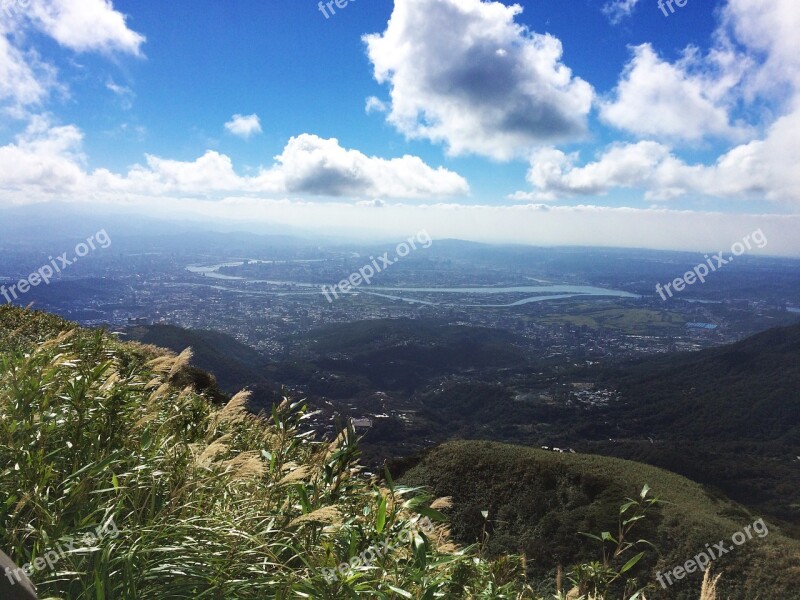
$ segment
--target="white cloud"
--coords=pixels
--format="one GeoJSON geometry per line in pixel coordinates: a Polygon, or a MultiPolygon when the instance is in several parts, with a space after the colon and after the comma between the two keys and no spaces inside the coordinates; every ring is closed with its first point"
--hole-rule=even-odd
{"type": "Polygon", "coordinates": [[[134,191],[138,193],[155,195],[166,194],[210,196],[217,192],[239,190],[247,187],[247,179],[236,174],[231,159],[227,156],[210,150],[194,161],[181,161],[166,159],[151,155],[146,155],[146,165],[135,165],[124,178],[116,176],[112,179],[114,187],[123,191],[134,191]]]}
{"type": "Polygon", "coordinates": [[[365,105],[365,111],[367,114],[378,113],[383,113],[388,111],[388,106],[382,101],[378,98],[374,96],[371,96],[367,98],[365,105]]]}
{"type": "Polygon", "coordinates": [[[752,137],[760,124],[749,128],[736,121],[733,115],[742,105],[753,114],[770,115],[770,111],[751,104],[758,99],[766,99],[779,116],[793,109],[800,87],[800,54],[797,50],[797,32],[800,28],[800,4],[794,0],[727,0],[720,12],[720,23],[712,37],[712,46],[706,54],[691,46],[685,49],[680,59],[670,63],[657,55],[649,43],[633,48],[633,56],[623,73],[612,97],[599,101],[600,116],[607,123],[640,137],[673,142],[696,142],[707,137],[727,138],[740,141],[752,137]]]}
{"type": "Polygon", "coordinates": [[[0,103],[7,106],[7,110],[14,116],[19,117],[24,111],[25,106],[41,104],[51,89],[56,86],[56,73],[54,68],[41,62],[34,51],[25,52],[14,46],[0,30],[0,103]]]}
{"type": "Polygon", "coordinates": [[[135,97],[135,94],[131,88],[116,84],[113,80],[109,80],[106,84],[106,88],[116,95],[123,110],[129,110],[133,105],[133,101],[135,97]]]}
{"type": "Polygon", "coordinates": [[[125,16],[114,9],[110,0],[32,0],[28,10],[34,21],[36,27],[54,39],[62,46],[78,52],[96,51],[105,52],[117,51],[137,56],[141,55],[141,47],[145,40],[144,36],[128,28],[125,16]]]}
{"type": "Polygon", "coordinates": [[[681,60],[673,64],[661,59],[649,43],[633,48],[633,58],[627,66],[611,100],[600,101],[600,116],[607,123],[641,137],[650,137],[689,141],[698,141],[708,136],[740,138],[747,132],[746,128],[732,124],[729,113],[733,99],[729,91],[742,79],[747,61],[721,50],[713,52],[709,57],[701,57],[695,48],[687,48],[681,60]]]}
{"type": "MultiPolygon", "coordinates": [[[[656,142],[639,142],[638,144],[613,146],[604,153],[597,161],[581,167],[574,166],[578,158],[577,154],[568,155],[556,149],[542,149],[533,155],[527,179],[538,190],[530,199],[553,199],[563,196],[586,195],[604,195],[614,188],[623,187],[643,186],[650,183],[656,170],[662,167],[671,156],[668,148],[656,142]]],[[[526,199],[526,195],[521,193],[514,196],[518,199],[526,199]]]]}
{"type": "Polygon", "coordinates": [[[631,15],[640,0],[611,0],[602,7],[603,12],[609,19],[614,26],[618,24],[627,17],[631,15]]]}
{"type": "Polygon", "coordinates": [[[336,139],[324,139],[314,135],[304,134],[290,140],[281,155],[276,157],[277,165],[272,169],[263,173],[261,177],[266,181],[280,181],[280,190],[294,193],[336,196],[411,198],[424,198],[434,196],[468,195],[469,189],[466,180],[459,175],[442,167],[434,169],[424,163],[419,157],[407,155],[400,158],[388,159],[367,156],[355,150],[348,150],[341,147],[336,139]]]}
{"type": "Polygon", "coordinates": [[[247,139],[257,134],[262,133],[260,119],[257,114],[246,115],[235,114],[229,122],[225,123],[225,128],[232,134],[247,139]]]}
{"type": "Polygon", "coordinates": [[[367,156],[357,151],[342,148],[337,140],[304,134],[291,139],[271,167],[261,169],[253,176],[238,175],[230,157],[211,150],[194,161],[180,161],[147,155],[145,164],[132,167],[126,174],[117,174],[101,168],[90,173],[83,168],[86,161],[81,151],[82,133],[74,126],[55,127],[39,116],[15,142],[0,148],[0,200],[19,201],[21,191],[32,200],[90,197],[97,198],[126,194],[142,199],[169,196],[219,198],[226,194],[255,195],[297,195],[366,198],[429,198],[469,194],[469,186],[461,176],[443,168],[433,169],[416,156],[388,159],[367,156]]]}
{"type": "Polygon", "coordinates": [[[800,109],[773,123],[764,139],[737,146],[722,156],[712,165],[688,164],[675,156],[669,147],[654,141],[612,145],[596,161],[576,167],[577,156],[550,149],[539,151],[532,158],[528,179],[535,189],[534,193],[520,192],[514,195],[515,200],[552,199],[559,197],[604,195],[617,188],[640,188],[645,190],[645,197],[652,200],[663,200],[692,194],[722,198],[764,199],[786,204],[800,210],[800,143],[800,109]]]}
{"type": "Polygon", "coordinates": [[[580,137],[584,132],[593,97],[593,87],[573,74],[562,62],[562,44],[556,37],[532,32],[514,20],[522,10],[519,5],[506,6],[501,3],[476,0],[396,0],[391,18],[384,33],[364,36],[376,80],[390,85],[391,105],[387,120],[406,136],[445,143],[452,154],[475,153],[502,160],[525,154],[535,145],[580,137]]]}
{"type": "Polygon", "coordinates": [[[61,193],[69,194],[70,191],[83,189],[87,182],[87,177],[83,169],[85,158],[81,150],[83,135],[77,127],[71,126],[53,127],[44,117],[35,117],[30,123],[25,131],[17,136],[14,143],[0,147],[0,192],[5,198],[13,200],[21,196],[36,200],[52,194],[56,197],[61,193]]]}
{"type": "Polygon", "coordinates": [[[619,189],[641,190],[647,199],[658,200],[689,196],[773,201],[795,210],[800,210],[800,109],[800,60],[796,40],[800,24],[800,4],[792,0],[729,0],[722,10],[712,49],[703,56],[694,48],[686,48],[681,59],[672,64],[661,59],[647,43],[636,48],[615,92],[615,99],[600,101],[600,115],[605,121],[645,139],[633,144],[611,144],[594,160],[581,165],[577,154],[568,154],[549,147],[533,154],[528,179],[535,191],[513,194],[515,200],[604,195],[619,189]],[[709,136],[741,138],[709,165],[680,160],[672,146],[679,142],[697,142],[709,136]],[[769,123],[748,127],[732,121],[731,115],[738,102],[751,114],[774,115],[769,123]]]}
{"type": "Polygon", "coordinates": [[[36,0],[31,2],[10,4],[4,0],[0,17],[0,104],[8,115],[20,119],[28,117],[28,109],[43,104],[54,90],[66,93],[66,87],[59,83],[56,67],[43,61],[33,48],[25,46],[28,31],[40,32],[52,38],[61,46],[77,52],[95,51],[104,53],[119,52],[141,57],[141,45],[145,42],[145,38],[127,27],[124,16],[115,10],[109,0],[36,0]]]}
{"type": "MultiPolygon", "coordinates": [[[[800,216],[726,214],[655,209],[612,208],[593,206],[550,206],[538,204],[495,206],[452,203],[406,204],[366,197],[362,202],[335,200],[323,202],[265,198],[262,190],[272,187],[276,194],[319,184],[313,165],[322,165],[322,180],[332,173],[349,172],[359,176],[365,196],[387,175],[382,169],[392,169],[397,186],[411,175],[402,169],[420,169],[417,161],[375,159],[342,148],[334,141],[306,135],[291,140],[274,166],[251,178],[237,175],[229,158],[211,151],[196,161],[185,162],[149,157],[146,164],[120,176],[101,169],[88,173],[81,148],[82,134],[75,126],[53,126],[43,118],[36,118],[14,142],[0,148],[0,205],[50,201],[89,202],[117,210],[122,204],[135,207],[151,216],[185,218],[186,214],[246,224],[253,230],[266,223],[351,235],[401,238],[424,227],[435,238],[456,238],[476,241],[544,245],[587,245],[708,251],[722,249],[760,227],[769,239],[768,253],[800,255],[800,216]]],[[[658,144],[621,150],[618,160],[625,165],[602,175],[624,184],[624,170],[634,170],[641,179],[650,170],[669,175],[664,165],[673,161],[665,149],[658,144]]],[[[743,165],[759,173],[759,161],[772,162],[763,145],[745,146],[718,167],[726,174],[739,172],[743,165]]],[[[571,183],[588,191],[592,178],[587,175],[585,180],[571,183]]],[[[788,126],[782,144],[796,140],[788,126]]],[[[783,149],[772,139],[770,152],[781,154],[783,149]]],[[[445,172],[444,181],[458,182],[455,175],[445,172]]],[[[760,181],[768,181],[774,175],[766,170],[760,181]]],[[[423,166],[423,173],[439,173],[423,166]]],[[[787,163],[798,159],[786,156],[787,163]]],[[[680,173],[672,180],[681,181],[680,173]]],[[[679,163],[674,168],[687,169],[679,163]]]]}
{"type": "Polygon", "coordinates": [[[761,59],[757,69],[752,70],[748,78],[748,92],[752,94],[763,94],[769,97],[782,96],[786,99],[797,93],[800,86],[800,52],[798,52],[797,37],[800,30],[800,4],[794,0],[729,0],[722,11],[723,23],[719,33],[722,40],[729,36],[747,47],[751,54],[761,59]]]}

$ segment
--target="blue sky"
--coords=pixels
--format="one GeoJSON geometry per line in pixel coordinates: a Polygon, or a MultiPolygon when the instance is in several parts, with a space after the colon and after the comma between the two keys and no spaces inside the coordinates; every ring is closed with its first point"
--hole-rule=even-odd
{"type": "Polygon", "coordinates": [[[4,0],[0,5],[0,182],[0,206],[42,202],[93,202],[107,207],[175,216],[186,210],[212,218],[391,232],[423,223],[449,237],[542,244],[577,243],[702,249],[732,241],[766,223],[774,233],[773,252],[800,253],[790,233],[797,225],[800,185],[797,174],[800,70],[796,41],[800,10],[791,0],[689,0],[684,8],[660,9],[657,0],[538,0],[514,4],[476,0],[353,0],[326,18],[312,0],[286,2],[178,0],[167,3],[94,0],[4,0]],[[586,226],[597,213],[613,225],[586,226]]]}

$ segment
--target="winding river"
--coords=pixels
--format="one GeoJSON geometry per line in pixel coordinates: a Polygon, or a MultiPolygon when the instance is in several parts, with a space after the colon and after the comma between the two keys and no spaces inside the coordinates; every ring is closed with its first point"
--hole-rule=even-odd
{"type": "MultiPolygon", "coordinates": [[[[499,308],[519,306],[531,303],[580,297],[593,297],[640,298],[641,296],[623,291],[590,286],[558,285],[510,286],[499,287],[485,286],[451,287],[387,287],[371,285],[357,288],[356,293],[362,293],[393,300],[434,306],[438,305],[483,308],[499,308]],[[457,304],[431,302],[406,296],[414,293],[450,295],[456,294],[463,295],[538,294],[509,303],[488,304],[472,304],[462,301],[457,304]]],[[[279,280],[264,280],[230,276],[219,273],[220,268],[242,266],[246,261],[220,263],[212,265],[188,265],[185,270],[203,277],[221,281],[236,281],[303,288],[308,291],[294,292],[300,294],[323,294],[322,284],[279,280]]],[[[259,292],[208,284],[196,284],[233,292],[263,295],[287,295],[287,291],[259,292]]],[[[310,260],[301,261],[276,261],[279,262],[318,262],[310,260]]]]}

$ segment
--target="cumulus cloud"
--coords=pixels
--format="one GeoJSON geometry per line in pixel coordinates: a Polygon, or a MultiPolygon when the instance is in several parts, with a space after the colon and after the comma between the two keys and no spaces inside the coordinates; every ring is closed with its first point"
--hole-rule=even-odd
{"type": "Polygon", "coordinates": [[[640,0],[611,0],[602,7],[603,12],[609,19],[614,26],[618,24],[627,17],[631,15],[640,0]]]}
{"type": "Polygon", "coordinates": [[[240,114],[235,114],[229,122],[225,123],[226,130],[232,134],[245,139],[248,139],[254,135],[262,133],[260,119],[257,114],[253,114],[245,116],[240,114]]]}
{"type": "Polygon", "coordinates": [[[514,20],[523,9],[518,5],[506,6],[501,3],[476,0],[397,0],[385,32],[364,37],[377,82],[389,84],[391,100],[387,120],[409,138],[420,138],[445,143],[452,154],[476,153],[504,161],[525,153],[537,145],[579,137],[584,133],[593,98],[593,88],[562,63],[562,43],[554,36],[532,32],[514,20]]]}
{"type": "Polygon", "coordinates": [[[208,196],[223,191],[237,190],[247,186],[248,180],[236,174],[231,159],[227,156],[214,151],[207,151],[204,155],[193,161],[180,161],[162,158],[151,155],[146,155],[146,165],[136,165],[124,176],[113,176],[109,181],[112,187],[120,190],[155,195],[163,194],[208,196]]]}
{"type": "Polygon", "coordinates": [[[289,192],[319,195],[409,198],[423,198],[431,196],[467,195],[470,187],[462,176],[441,167],[434,169],[424,163],[418,156],[405,155],[400,158],[388,159],[369,157],[358,151],[341,148],[337,139],[324,139],[314,135],[304,134],[290,140],[282,154],[276,157],[277,166],[267,173],[267,178],[278,173],[284,187],[289,192]]]}
{"type": "Polygon", "coordinates": [[[127,178],[129,182],[146,183],[152,192],[199,194],[211,192],[244,192],[280,195],[284,194],[360,198],[366,197],[419,198],[469,194],[469,185],[460,175],[440,167],[435,169],[425,164],[419,157],[406,155],[401,158],[388,159],[369,157],[358,151],[341,147],[337,139],[324,139],[312,134],[303,134],[290,139],[272,167],[261,169],[255,176],[243,177],[236,174],[229,157],[210,151],[194,162],[172,161],[149,156],[146,167],[137,167],[130,172],[127,178]]]}
{"type": "Polygon", "coordinates": [[[713,47],[704,55],[689,47],[674,64],[660,58],[649,44],[636,47],[612,98],[600,101],[600,118],[643,139],[635,143],[615,143],[602,150],[597,157],[582,165],[578,153],[567,154],[551,147],[533,153],[528,178],[535,191],[513,194],[515,200],[604,195],[616,189],[640,189],[646,199],[655,200],[692,196],[773,201],[800,210],[800,117],[800,54],[796,50],[796,31],[800,30],[800,4],[791,0],[730,0],[721,10],[721,22],[715,33],[713,47]],[[681,142],[697,142],[709,136],[732,139],[733,144],[711,164],[694,163],[681,159],[674,147],[681,142]],[[748,127],[732,120],[731,115],[737,102],[754,114],[776,115],[771,122],[748,127]]]}
{"type": "Polygon", "coordinates": [[[28,10],[36,27],[54,39],[62,46],[78,52],[96,51],[105,52],[117,51],[139,56],[145,40],[144,36],[128,28],[125,16],[114,9],[110,0],[82,0],[78,2],[71,0],[37,0],[31,2],[28,10]]]}
{"type": "MultiPolygon", "coordinates": [[[[636,144],[614,146],[606,151],[598,160],[581,167],[575,165],[579,157],[577,153],[568,154],[553,148],[539,150],[533,156],[527,178],[537,191],[530,199],[553,199],[563,196],[586,195],[604,195],[614,188],[642,186],[652,183],[656,170],[662,168],[672,158],[668,148],[656,142],[641,142],[636,144]]],[[[516,199],[526,199],[525,194],[517,194],[516,199]]]]}
{"type": "Polygon", "coordinates": [[[730,109],[735,99],[730,93],[743,77],[748,61],[736,56],[733,52],[720,49],[713,52],[707,57],[700,56],[695,48],[687,48],[679,62],[670,63],[660,58],[649,43],[633,47],[633,58],[626,67],[612,99],[600,101],[600,117],[607,123],[641,137],[663,138],[686,141],[698,141],[708,136],[740,138],[747,133],[747,127],[731,124],[730,109]]]}
{"type": "Polygon", "coordinates": [[[721,39],[732,38],[742,44],[754,55],[760,59],[758,66],[747,74],[747,92],[751,95],[762,95],[790,100],[797,93],[800,86],[800,53],[797,48],[797,33],[800,29],[800,4],[794,0],[728,0],[722,11],[723,22],[719,32],[721,39]]]}
{"type": "Polygon", "coordinates": [[[336,139],[325,139],[306,133],[291,139],[273,165],[250,176],[238,175],[229,156],[210,150],[194,161],[180,161],[147,155],[145,165],[136,165],[123,175],[103,169],[87,172],[84,167],[86,160],[81,151],[82,133],[74,126],[53,127],[46,119],[39,117],[12,143],[0,148],[0,199],[16,200],[24,190],[32,200],[46,199],[54,189],[58,198],[81,195],[98,198],[119,193],[145,198],[156,198],[161,196],[218,198],[226,194],[275,195],[297,195],[366,198],[427,198],[469,194],[469,186],[461,176],[441,167],[434,169],[415,156],[387,159],[367,156],[358,151],[342,148],[336,139]]]}
{"type": "Polygon", "coordinates": [[[595,161],[577,167],[578,154],[568,155],[556,149],[545,149],[534,154],[527,178],[537,191],[532,193],[520,192],[514,195],[515,200],[552,199],[560,197],[604,195],[617,188],[642,188],[647,199],[662,200],[693,194],[723,198],[767,199],[800,208],[800,172],[795,166],[800,163],[800,146],[797,142],[800,131],[800,109],[776,121],[763,139],[738,146],[721,156],[713,165],[689,164],[675,156],[669,147],[654,141],[643,141],[633,144],[616,144],[607,149],[595,161]]]}
{"type": "Polygon", "coordinates": [[[57,194],[81,188],[86,182],[87,178],[83,168],[85,158],[81,150],[83,135],[76,126],[52,126],[44,117],[35,117],[29,124],[25,131],[17,136],[13,143],[0,147],[0,192],[8,199],[12,200],[22,195],[36,199],[51,193],[57,194]]]}
{"type": "Polygon", "coordinates": [[[640,137],[673,142],[696,142],[707,137],[727,138],[737,141],[752,139],[761,123],[749,128],[734,118],[736,110],[745,106],[744,114],[766,115],[773,114],[784,115],[795,107],[800,85],[800,55],[797,51],[796,33],[800,28],[800,4],[792,0],[728,0],[720,10],[720,22],[712,37],[711,48],[704,54],[694,47],[687,47],[677,61],[669,62],[658,56],[650,44],[643,44],[633,48],[633,55],[612,95],[599,101],[600,117],[604,122],[640,137]],[[770,111],[752,103],[758,100],[767,100],[770,111]]]}

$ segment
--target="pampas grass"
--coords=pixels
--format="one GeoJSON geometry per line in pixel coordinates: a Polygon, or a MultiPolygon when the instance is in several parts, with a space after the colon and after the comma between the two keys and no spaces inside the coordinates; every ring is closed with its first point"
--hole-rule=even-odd
{"type": "Polygon", "coordinates": [[[717,584],[721,577],[721,575],[713,577],[710,570],[706,570],[704,576],[701,592],[700,600],[717,600],[717,584]]]}
{"type": "Polygon", "coordinates": [[[435,510],[444,510],[449,509],[453,507],[453,501],[452,497],[441,497],[443,498],[438,498],[431,504],[431,508],[435,510]]]}
{"type": "Polygon", "coordinates": [[[326,506],[309,513],[300,516],[294,519],[289,523],[288,528],[297,527],[304,524],[339,525],[344,521],[338,508],[334,506],[326,506]]]}

